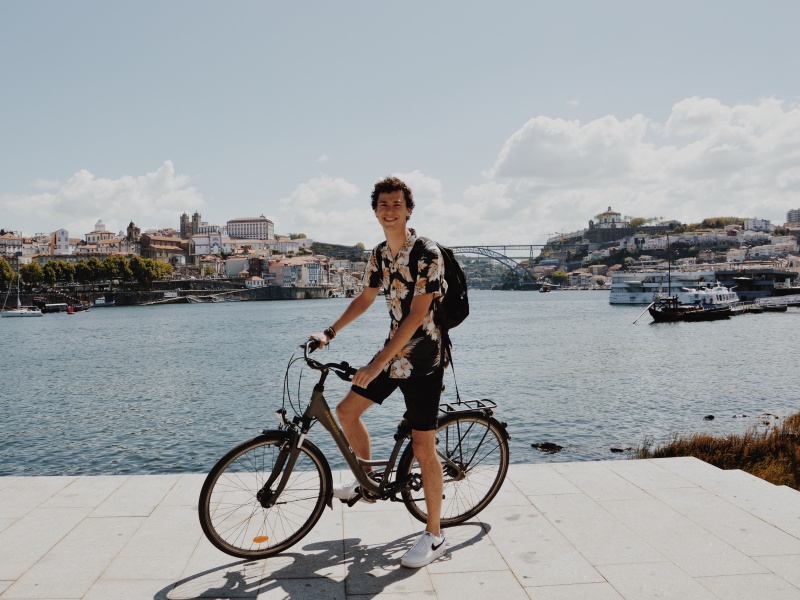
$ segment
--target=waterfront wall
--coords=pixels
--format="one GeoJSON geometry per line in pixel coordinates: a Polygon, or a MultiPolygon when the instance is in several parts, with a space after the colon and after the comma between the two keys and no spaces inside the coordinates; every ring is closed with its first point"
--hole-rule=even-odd
{"type": "MultiPolygon", "coordinates": [[[[320,299],[329,297],[333,291],[329,288],[316,286],[294,287],[268,286],[252,289],[234,289],[214,285],[214,289],[172,290],[167,289],[151,290],[97,291],[93,292],[79,291],[32,293],[20,294],[22,305],[29,306],[34,305],[34,297],[43,297],[46,303],[66,303],[86,302],[93,303],[95,299],[102,297],[108,302],[114,302],[116,306],[128,306],[147,305],[159,303],[187,303],[193,300],[202,301],[224,300],[239,301],[254,301],[320,299]],[[165,292],[174,292],[177,296],[170,298],[165,298],[165,292]]],[[[16,294],[9,296],[9,303],[16,303],[16,294]]]]}

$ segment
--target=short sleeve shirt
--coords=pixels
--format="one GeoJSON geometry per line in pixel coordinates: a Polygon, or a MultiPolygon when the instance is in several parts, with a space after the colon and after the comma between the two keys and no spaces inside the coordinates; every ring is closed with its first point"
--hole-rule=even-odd
{"type": "MultiPolygon", "coordinates": [[[[373,248],[365,276],[368,287],[383,289],[391,320],[391,328],[387,342],[391,340],[404,320],[410,313],[412,300],[415,296],[432,293],[439,297],[444,294],[443,261],[437,244],[430,240],[418,238],[414,230],[410,228],[410,234],[396,257],[392,256],[386,241],[373,248]],[[409,264],[412,259],[416,265],[409,264]]],[[[423,322],[406,345],[383,369],[393,378],[404,379],[429,375],[442,366],[442,342],[441,329],[434,321],[434,300],[423,322]]]]}

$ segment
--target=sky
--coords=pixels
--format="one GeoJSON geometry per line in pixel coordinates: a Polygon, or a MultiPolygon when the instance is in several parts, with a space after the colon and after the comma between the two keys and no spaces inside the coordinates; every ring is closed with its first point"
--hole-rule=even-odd
{"type": "Polygon", "coordinates": [[[580,229],[608,207],[630,217],[662,217],[690,223],[717,216],[755,217],[782,224],[789,209],[800,207],[800,78],[796,77],[800,43],[800,2],[788,1],[695,0],[457,1],[313,1],[302,2],[170,0],[126,2],[0,0],[0,228],[30,235],[64,229],[81,238],[100,220],[115,233],[134,221],[141,229],[178,227],[180,214],[199,212],[205,222],[222,225],[232,218],[266,215],[279,233],[303,233],[318,241],[372,246],[383,238],[369,204],[373,183],[389,174],[401,177],[413,188],[416,206],[409,225],[444,244],[541,244],[552,234],[580,229]]]}

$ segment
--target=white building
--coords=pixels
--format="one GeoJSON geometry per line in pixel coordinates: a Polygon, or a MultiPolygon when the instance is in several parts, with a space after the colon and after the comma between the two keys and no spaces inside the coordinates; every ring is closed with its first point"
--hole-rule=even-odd
{"type": "Polygon", "coordinates": [[[219,254],[223,251],[222,236],[216,232],[194,235],[190,237],[189,250],[190,255],[196,255],[219,254]]]}
{"type": "Polygon", "coordinates": [[[238,218],[227,221],[227,235],[233,238],[240,238],[266,240],[274,238],[274,223],[263,215],[259,217],[238,218]]]}
{"type": "Polygon", "coordinates": [[[68,255],[73,253],[74,246],[70,243],[69,232],[64,229],[57,229],[52,235],[52,255],[68,255]]]}
{"type": "Polygon", "coordinates": [[[771,231],[771,225],[769,220],[759,219],[748,219],[744,221],[744,229],[751,231],[771,231]]]}
{"type": "Polygon", "coordinates": [[[1,236],[0,237],[0,255],[13,256],[17,253],[22,253],[23,249],[23,239],[10,232],[8,232],[1,236]]]}
{"type": "Polygon", "coordinates": [[[800,223],[800,209],[792,209],[787,212],[786,221],[788,223],[800,223]]]}
{"type": "Polygon", "coordinates": [[[262,278],[257,276],[253,276],[246,279],[245,284],[248,289],[260,288],[265,286],[265,280],[262,278]]]}
{"type": "Polygon", "coordinates": [[[106,227],[102,220],[98,220],[96,224],[93,232],[87,233],[85,235],[85,241],[89,244],[94,244],[102,240],[114,238],[115,234],[112,232],[106,230],[106,227]]]}
{"type": "Polygon", "coordinates": [[[286,254],[290,252],[298,252],[301,246],[301,240],[292,240],[289,238],[281,238],[268,241],[268,246],[271,250],[275,250],[282,254],[286,254]]]}

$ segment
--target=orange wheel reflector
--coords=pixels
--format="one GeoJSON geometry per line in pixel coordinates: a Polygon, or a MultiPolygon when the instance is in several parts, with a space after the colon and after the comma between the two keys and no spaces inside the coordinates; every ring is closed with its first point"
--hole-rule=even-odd
{"type": "Polygon", "coordinates": [[[266,536],[256,536],[253,540],[254,543],[264,543],[268,541],[270,537],[266,536]]]}

